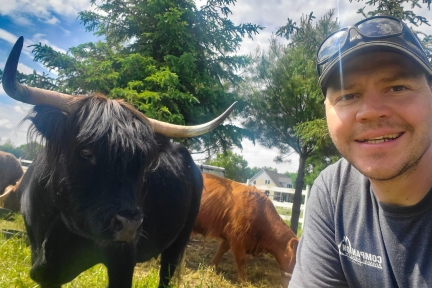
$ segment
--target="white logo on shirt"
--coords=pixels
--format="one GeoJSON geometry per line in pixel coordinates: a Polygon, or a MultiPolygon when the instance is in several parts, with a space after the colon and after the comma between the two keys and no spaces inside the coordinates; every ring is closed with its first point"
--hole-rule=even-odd
{"type": "Polygon", "coordinates": [[[382,269],[382,257],[380,256],[369,253],[352,248],[349,238],[345,235],[343,239],[341,242],[338,246],[339,254],[343,256],[345,256],[353,262],[359,265],[366,265],[377,268],[382,269]]]}

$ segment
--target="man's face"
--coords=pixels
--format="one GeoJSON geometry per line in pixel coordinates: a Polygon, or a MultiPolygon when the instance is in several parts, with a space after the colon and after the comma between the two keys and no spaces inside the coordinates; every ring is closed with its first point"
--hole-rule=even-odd
{"type": "Polygon", "coordinates": [[[408,58],[395,53],[383,52],[373,52],[354,57],[342,65],[342,73],[335,72],[330,78],[327,85],[327,93],[325,103],[328,126],[332,140],[341,154],[361,172],[369,178],[379,180],[389,180],[414,170],[421,161],[432,161],[432,93],[428,82],[420,67],[408,58]]]}

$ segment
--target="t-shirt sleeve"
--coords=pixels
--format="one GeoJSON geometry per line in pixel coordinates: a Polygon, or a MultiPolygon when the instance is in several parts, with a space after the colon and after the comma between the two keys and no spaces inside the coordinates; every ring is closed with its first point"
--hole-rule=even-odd
{"type": "Polygon", "coordinates": [[[323,180],[323,175],[320,175],[315,181],[310,192],[305,219],[304,229],[297,251],[297,256],[296,265],[289,286],[290,288],[305,287],[348,287],[341,265],[337,246],[335,242],[334,207],[329,190],[326,186],[323,180]]]}

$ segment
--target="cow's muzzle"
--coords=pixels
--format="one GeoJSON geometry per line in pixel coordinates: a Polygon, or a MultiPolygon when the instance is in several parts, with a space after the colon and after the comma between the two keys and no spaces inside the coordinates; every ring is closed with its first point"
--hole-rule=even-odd
{"type": "Polygon", "coordinates": [[[113,232],[114,241],[124,241],[128,242],[134,240],[136,236],[137,231],[143,221],[143,217],[141,215],[137,215],[133,217],[127,217],[116,214],[112,219],[111,224],[111,228],[113,232]]]}

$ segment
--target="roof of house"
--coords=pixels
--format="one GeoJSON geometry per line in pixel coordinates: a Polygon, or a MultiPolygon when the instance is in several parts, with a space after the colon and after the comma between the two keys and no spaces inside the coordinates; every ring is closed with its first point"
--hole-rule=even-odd
{"type": "Polygon", "coordinates": [[[292,184],[292,182],[291,178],[283,174],[282,174],[272,171],[266,169],[262,169],[256,174],[251,178],[254,178],[262,171],[266,173],[272,181],[278,187],[284,187],[284,185],[282,185],[282,182],[292,184]]]}
{"type": "Polygon", "coordinates": [[[281,184],[281,180],[283,182],[289,182],[291,185],[291,179],[285,175],[272,171],[265,169],[263,169],[275,184],[279,187],[285,187],[281,184]]]}

